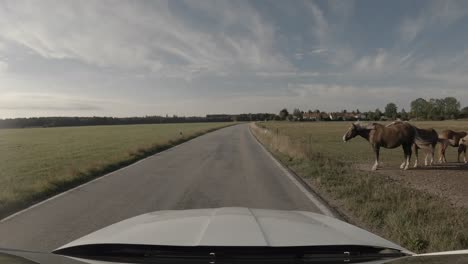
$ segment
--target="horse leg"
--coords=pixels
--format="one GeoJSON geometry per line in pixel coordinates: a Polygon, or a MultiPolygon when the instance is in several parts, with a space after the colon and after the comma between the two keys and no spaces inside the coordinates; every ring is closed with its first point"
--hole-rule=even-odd
{"type": "Polygon", "coordinates": [[[418,162],[419,158],[418,155],[418,151],[419,147],[415,144],[414,143],[415,158],[414,168],[417,168],[418,166],[418,162]]]}
{"type": "Polygon", "coordinates": [[[467,164],[468,162],[466,152],[467,152],[467,148],[466,145],[463,145],[464,159],[464,163],[467,164]]]}
{"type": "Polygon", "coordinates": [[[460,155],[462,154],[464,145],[463,144],[459,144],[458,149],[458,151],[457,162],[460,163],[460,155]]]}
{"type": "Polygon", "coordinates": [[[374,146],[374,150],[376,158],[375,162],[372,168],[373,171],[377,170],[379,163],[379,154],[380,146],[374,146]]]}
{"type": "Polygon", "coordinates": [[[468,160],[466,158],[466,145],[463,145],[463,151],[464,155],[463,160],[465,163],[468,163],[468,160]]]}
{"type": "Polygon", "coordinates": [[[434,164],[434,160],[435,150],[436,145],[434,144],[435,145],[431,145],[430,152],[431,158],[430,162],[430,166],[432,166],[434,164]]]}
{"type": "Polygon", "coordinates": [[[446,162],[445,153],[445,149],[446,151],[447,145],[446,140],[444,140],[441,142],[440,151],[439,163],[443,163],[446,162]]]}
{"type": "Polygon", "coordinates": [[[430,153],[429,152],[431,151],[430,147],[431,149],[431,145],[427,146],[429,149],[427,149],[425,147],[424,151],[425,157],[424,162],[424,166],[428,166],[428,158],[430,153]]]}
{"type": "Polygon", "coordinates": [[[406,145],[406,153],[407,151],[406,158],[406,164],[404,168],[404,170],[408,170],[408,166],[409,168],[411,158],[412,150],[411,143],[410,145],[406,145]]]}
{"type": "Polygon", "coordinates": [[[402,164],[400,165],[400,169],[404,169],[404,168],[406,165],[407,151],[404,145],[402,145],[402,146],[404,153],[404,160],[402,164]]]}
{"type": "Polygon", "coordinates": [[[464,154],[464,162],[467,163],[466,156],[466,146],[463,144],[459,144],[458,148],[458,152],[457,161],[460,162],[460,156],[463,151],[464,154]]]}

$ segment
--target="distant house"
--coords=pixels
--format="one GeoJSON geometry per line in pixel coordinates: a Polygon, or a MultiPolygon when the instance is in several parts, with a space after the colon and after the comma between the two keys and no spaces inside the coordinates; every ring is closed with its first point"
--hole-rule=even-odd
{"type": "Polygon", "coordinates": [[[313,111],[315,112],[305,112],[303,115],[303,119],[305,120],[314,121],[323,120],[328,118],[328,113],[322,112],[317,112],[313,111]]]}
{"type": "Polygon", "coordinates": [[[323,119],[322,118],[322,113],[312,112],[305,112],[302,116],[303,119],[306,120],[315,120],[315,121],[323,119]]]}
{"type": "Polygon", "coordinates": [[[343,121],[350,121],[363,120],[367,120],[367,114],[363,113],[359,113],[354,111],[352,112],[319,112],[313,111],[315,112],[304,112],[302,117],[304,121],[317,121],[322,120],[343,121]]]}
{"type": "Polygon", "coordinates": [[[328,114],[330,115],[329,116],[330,120],[335,121],[341,121],[350,120],[354,119],[354,117],[351,113],[343,112],[332,112],[328,114]]]}
{"type": "Polygon", "coordinates": [[[354,112],[333,112],[329,113],[329,116],[330,120],[338,120],[347,121],[366,120],[367,118],[367,116],[365,114],[361,113],[357,113],[353,111],[354,112]]]}

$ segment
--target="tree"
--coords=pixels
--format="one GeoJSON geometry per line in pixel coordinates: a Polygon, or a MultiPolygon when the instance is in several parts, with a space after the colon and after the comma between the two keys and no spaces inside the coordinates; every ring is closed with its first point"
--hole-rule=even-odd
{"type": "Polygon", "coordinates": [[[378,108],[377,108],[374,113],[375,117],[374,115],[374,120],[376,121],[380,120],[380,119],[382,115],[382,113],[380,109],[378,108]]]}
{"type": "Polygon", "coordinates": [[[462,110],[461,108],[460,114],[460,117],[464,118],[468,118],[468,106],[466,108],[465,106],[462,110]]]}
{"type": "Polygon", "coordinates": [[[403,120],[409,120],[409,116],[405,109],[403,107],[400,113],[400,118],[403,120]]]}
{"type": "Polygon", "coordinates": [[[279,112],[279,115],[281,120],[286,120],[286,119],[289,115],[289,113],[287,109],[285,108],[283,109],[279,112]]]}
{"type": "Polygon", "coordinates": [[[301,112],[301,110],[297,108],[296,107],[293,111],[293,116],[298,120],[302,120],[303,118],[303,112],[301,112]]]}
{"type": "Polygon", "coordinates": [[[414,117],[416,117],[416,119],[426,119],[428,115],[428,111],[430,107],[430,104],[426,100],[422,98],[419,98],[411,102],[411,112],[414,117]]]}
{"type": "Polygon", "coordinates": [[[444,113],[445,111],[445,105],[444,100],[431,98],[428,103],[428,105],[426,111],[426,118],[432,120],[443,120],[445,115],[444,113]]]}
{"type": "Polygon", "coordinates": [[[458,117],[460,113],[460,103],[456,98],[452,97],[445,97],[447,98],[443,99],[444,113],[445,118],[450,119],[454,119],[458,117]]]}
{"type": "Polygon", "coordinates": [[[397,108],[396,104],[392,103],[388,103],[385,108],[385,116],[388,118],[392,119],[396,119],[397,115],[397,108]]]}

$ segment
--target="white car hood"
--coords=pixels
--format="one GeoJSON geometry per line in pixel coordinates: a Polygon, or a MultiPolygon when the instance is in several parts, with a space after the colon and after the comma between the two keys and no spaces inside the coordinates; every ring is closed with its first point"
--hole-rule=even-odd
{"type": "Polygon", "coordinates": [[[83,245],[96,244],[126,244],[184,246],[262,246],[281,247],[304,246],[349,245],[361,245],[396,249],[408,253],[409,251],[395,244],[369,232],[328,216],[315,213],[300,211],[286,211],[243,208],[239,207],[225,207],[227,208],[183,210],[159,211],[134,217],[109,226],[85,236],[63,246],[59,249],[83,245]]]}

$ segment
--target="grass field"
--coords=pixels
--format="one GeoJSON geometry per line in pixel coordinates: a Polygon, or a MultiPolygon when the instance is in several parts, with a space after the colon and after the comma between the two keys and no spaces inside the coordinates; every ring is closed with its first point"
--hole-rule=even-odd
{"type": "Polygon", "coordinates": [[[234,124],[232,123],[189,123],[185,124],[130,125],[120,126],[99,126],[19,129],[0,129],[0,218],[15,210],[76,185],[123,166],[184,141],[212,130],[234,124]],[[182,136],[178,133],[182,132],[182,136]]]}
{"type": "MultiPolygon", "coordinates": [[[[351,122],[259,122],[252,130],[259,140],[265,145],[284,163],[305,179],[336,208],[344,214],[348,220],[416,252],[451,250],[468,248],[468,208],[454,208],[444,199],[404,185],[383,174],[369,171],[374,161],[374,155],[369,143],[360,137],[344,144],[342,137],[351,122]]],[[[418,127],[432,127],[439,131],[449,128],[455,130],[468,130],[468,121],[442,121],[440,122],[413,122],[418,127]]],[[[381,156],[385,168],[398,168],[403,158],[403,151],[399,148],[392,150],[382,149],[381,156]]],[[[456,160],[456,149],[450,147],[447,157],[451,162],[456,160]]],[[[458,172],[464,178],[468,170],[458,172]]],[[[397,169],[395,173],[406,173],[397,169]]],[[[423,173],[432,173],[424,169],[423,173]]]]}

